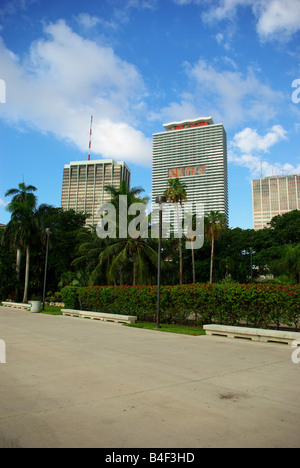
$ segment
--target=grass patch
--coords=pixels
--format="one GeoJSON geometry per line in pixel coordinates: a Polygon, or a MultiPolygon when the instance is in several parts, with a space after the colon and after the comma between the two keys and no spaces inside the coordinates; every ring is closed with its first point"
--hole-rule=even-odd
{"type": "Polygon", "coordinates": [[[41,311],[42,313],[50,315],[62,315],[61,309],[62,309],[61,307],[46,305],[45,306],[45,311],[41,311]]]}
{"type": "Polygon", "coordinates": [[[198,336],[201,335],[205,335],[206,333],[204,329],[200,327],[196,326],[190,326],[171,324],[161,324],[161,328],[157,329],[156,327],[156,323],[148,322],[137,322],[133,324],[125,324],[125,326],[144,329],[153,330],[164,332],[181,334],[198,336]]]}

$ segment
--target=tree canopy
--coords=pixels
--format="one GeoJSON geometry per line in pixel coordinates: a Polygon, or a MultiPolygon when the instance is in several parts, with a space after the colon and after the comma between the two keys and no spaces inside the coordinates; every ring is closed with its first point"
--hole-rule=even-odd
{"type": "MultiPolygon", "coordinates": [[[[46,247],[46,228],[50,230],[49,259],[47,281],[47,292],[57,293],[60,288],[68,284],[87,285],[112,285],[157,284],[157,239],[145,238],[141,235],[134,239],[128,236],[122,239],[100,239],[94,227],[86,227],[87,214],[68,211],[45,204],[37,205],[36,187],[22,183],[18,187],[7,191],[6,195],[11,198],[8,208],[12,218],[5,228],[0,228],[0,299],[5,299],[9,296],[19,300],[27,300],[33,294],[42,294],[46,247]]],[[[195,251],[186,249],[185,243],[171,235],[170,239],[163,239],[162,250],[162,284],[169,285],[197,282],[233,282],[248,283],[255,280],[262,275],[274,275],[277,282],[299,283],[300,279],[300,212],[295,210],[272,219],[269,227],[258,231],[251,229],[229,228],[222,213],[208,213],[205,222],[206,237],[203,247],[195,251]]],[[[119,209],[119,195],[127,196],[128,205],[138,202],[146,205],[149,199],[143,195],[144,190],[140,187],[135,187],[130,190],[124,182],[119,189],[110,186],[106,187],[117,213],[119,209]]],[[[185,187],[173,181],[168,190],[168,198],[179,203],[185,199],[185,187]]],[[[128,215],[126,220],[127,226],[132,220],[132,215],[128,215]]]]}

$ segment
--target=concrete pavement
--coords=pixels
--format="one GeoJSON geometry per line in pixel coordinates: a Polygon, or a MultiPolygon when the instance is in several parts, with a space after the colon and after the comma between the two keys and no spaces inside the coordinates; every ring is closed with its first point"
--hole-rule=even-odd
{"type": "Polygon", "coordinates": [[[25,311],[0,307],[0,339],[6,342],[6,364],[0,364],[0,447],[57,447],[155,448],[266,447],[300,447],[300,364],[293,364],[291,357],[294,350],[288,346],[204,336],[195,337],[129,328],[121,325],[66,317],[35,314],[25,311]]]}

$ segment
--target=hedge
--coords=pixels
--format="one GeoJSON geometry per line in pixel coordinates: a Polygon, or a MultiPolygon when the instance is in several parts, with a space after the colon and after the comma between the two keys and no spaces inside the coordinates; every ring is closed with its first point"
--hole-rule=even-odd
{"type": "MultiPolygon", "coordinates": [[[[196,324],[202,325],[212,323],[217,323],[227,325],[246,325],[261,328],[283,325],[298,328],[300,316],[300,286],[251,284],[252,285],[236,284],[223,285],[219,284],[195,284],[179,286],[162,286],[161,291],[161,323],[183,323],[193,318],[196,324]]],[[[67,308],[137,316],[139,320],[155,321],[157,305],[157,286],[145,287],[114,286],[102,287],[95,286],[82,288],[66,287],[62,290],[63,302],[67,308]]]]}

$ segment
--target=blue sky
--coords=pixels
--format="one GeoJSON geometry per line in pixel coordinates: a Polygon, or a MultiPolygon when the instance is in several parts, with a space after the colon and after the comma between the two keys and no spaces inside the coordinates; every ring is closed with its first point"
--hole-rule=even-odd
{"type": "Polygon", "coordinates": [[[0,122],[0,223],[7,223],[10,217],[5,208],[5,192],[23,181],[38,188],[39,202],[60,206],[63,166],[71,161],[88,159],[90,117],[94,116],[91,159],[110,158],[125,161],[131,169],[133,186],[143,185],[147,194],[151,193],[152,134],[163,131],[163,123],[211,115],[216,123],[224,123],[228,138],[230,227],[252,228],[251,180],[261,176],[300,173],[300,0],[92,0],[88,1],[2,0],[0,7],[0,122]]]}

